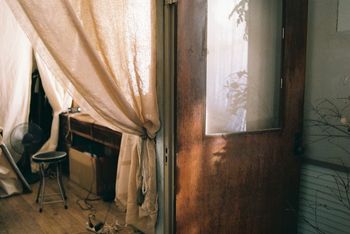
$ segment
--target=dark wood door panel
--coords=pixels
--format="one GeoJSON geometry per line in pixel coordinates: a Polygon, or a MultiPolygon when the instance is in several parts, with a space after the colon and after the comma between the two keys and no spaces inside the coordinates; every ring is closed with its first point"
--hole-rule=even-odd
{"type": "MultiPolygon", "coordinates": [[[[282,155],[279,154],[281,145],[270,146],[270,151],[259,152],[259,148],[267,148],[265,144],[273,144],[275,137],[260,137],[256,138],[249,143],[249,137],[239,142],[238,138],[234,144],[230,144],[225,139],[217,140],[215,145],[205,146],[199,144],[183,148],[178,152],[176,194],[177,225],[178,233],[192,233],[187,230],[193,225],[200,231],[194,233],[204,233],[208,230],[214,231],[209,233],[215,233],[215,230],[219,230],[223,233],[251,233],[249,232],[229,232],[233,227],[243,230],[244,220],[249,219],[262,220],[258,217],[270,216],[274,218],[276,231],[280,230],[277,224],[281,225],[284,205],[280,203],[285,200],[282,178],[283,168],[288,167],[283,162],[282,155]],[[253,147],[247,148],[247,143],[253,147]]],[[[246,223],[246,231],[251,225],[259,227],[253,224],[246,223]]]]}

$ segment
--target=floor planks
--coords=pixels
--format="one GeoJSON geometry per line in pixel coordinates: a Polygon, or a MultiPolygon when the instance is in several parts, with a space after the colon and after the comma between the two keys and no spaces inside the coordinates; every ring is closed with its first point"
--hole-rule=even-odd
{"type": "MultiPolygon", "coordinates": [[[[88,215],[95,212],[95,217],[102,222],[106,218],[106,224],[113,225],[117,222],[123,224],[125,213],[118,209],[114,202],[110,203],[100,200],[88,202],[93,205],[93,210],[84,210],[76,203],[84,204],[83,200],[88,195],[87,191],[80,188],[68,179],[64,177],[64,183],[68,199],[68,210],[64,209],[63,203],[45,204],[42,213],[39,213],[39,208],[35,200],[38,187],[38,183],[32,185],[32,193],[16,195],[5,199],[0,199],[0,234],[17,234],[21,233],[30,234],[42,234],[46,233],[53,234],[62,234],[66,233],[73,234],[93,233],[86,229],[86,223],[88,220],[88,215]]],[[[58,191],[57,184],[55,179],[47,179],[46,194],[55,193],[58,191]]],[[[135,232],[130,228],[124,228],[116,233],[128,234],[135,232]]],[[[94,198],[96,195],[90,195],[89,198],[94,198]]]]}

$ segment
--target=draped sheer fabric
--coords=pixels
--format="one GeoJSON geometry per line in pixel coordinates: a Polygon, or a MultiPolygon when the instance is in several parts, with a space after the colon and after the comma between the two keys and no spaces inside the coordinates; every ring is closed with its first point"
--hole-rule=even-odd
{"type": "MultiPolygon", "coordinates": [[[[17,125],[28,121],[29,115],[31,81],[32,65],[32,48],[28,39],[18,24],[4,0],[0,0],[0,29],[1,29],[0,44],[0,127],[3,128],[3,141],[10,149],[10,138],[11,132],[17,125]]],[[[8,196],[14,194],[22,192],[22,186],[16,175],[0,150],[0,197],[8,196]]]]}
{"type": "Polygon", "coordinates": [[[150,163],[155,161],[155,144],[153,140],[159,128],[159,119],[156,95],[156,53],[155,22],[156,0],[105,0],[101,1],[67,0],[48,1],[44,0],[6,0],[16,18],[28,36],[36,52],[59,82],[67,88],[78,104],[97,120],[112,128],[124,133],[119,158],[118,173],[124,180],[117,179],[117,199],[127,208],[126,222],[135,226],[146,233],[153,233],[156,221],[157,201],[156,185],[154,181],[156,170],[150,163]],[[144,198],[142,205],[138,206],[135,197],[141,186],[144,198]],[[130,160],[130,165],[125,167],[119,163],[130,160]]]}
{"type": "Polygon", "coordinates": [[[68,93],[56,80],[55,78],[42,60],[38,54],[35,54],[35,58],[40,75],[43,88],[47,97],[52,108],[53,113],[53,117],[51,127],[50,137],[41,148],[38,152],[44,152],[56,150],[58,142],[59,130],[59,114],[67,109],[71,106],[72,100],[71,96],[68,93]]]}

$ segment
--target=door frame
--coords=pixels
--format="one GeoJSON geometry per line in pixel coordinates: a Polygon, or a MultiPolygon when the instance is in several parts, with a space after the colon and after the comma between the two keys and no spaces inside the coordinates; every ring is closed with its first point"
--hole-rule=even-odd
{"type": "Polygon", "coordinates": [[[160,0],[162,7],[161,22],[158,27],[159,37],[158,47],[162,52],[161,56],[162,60],[160,67],[162,67],[162,77],[157,80],[162,80],[159,90],[159,92],[163,102],[159,104],[162,106],[161,113],[163,133],[162,144],[163,149],[164,175],[164,209],[162,212],[164,219],[163,233],[167,233],[170,234],[175,233],[175,166],[175,140],[176,136],[175,129],[176,129],[175,122],[175,96],[176,92],[175,88],[176,72],[176,25],[177,19],[176,15],[177,11],[177,0],[160,0]]]}

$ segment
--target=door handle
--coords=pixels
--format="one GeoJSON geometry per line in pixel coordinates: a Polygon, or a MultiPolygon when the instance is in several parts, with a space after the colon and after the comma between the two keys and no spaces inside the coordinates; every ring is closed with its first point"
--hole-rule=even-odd
{"type": "Polygon", "coordinates": [[[294,147],[293,152],[294,150],[294,155],[299,156],[303,155],[304,151],[303,140],[303,134],[301,132],[297,132],[294,136],[294,147]]]}

